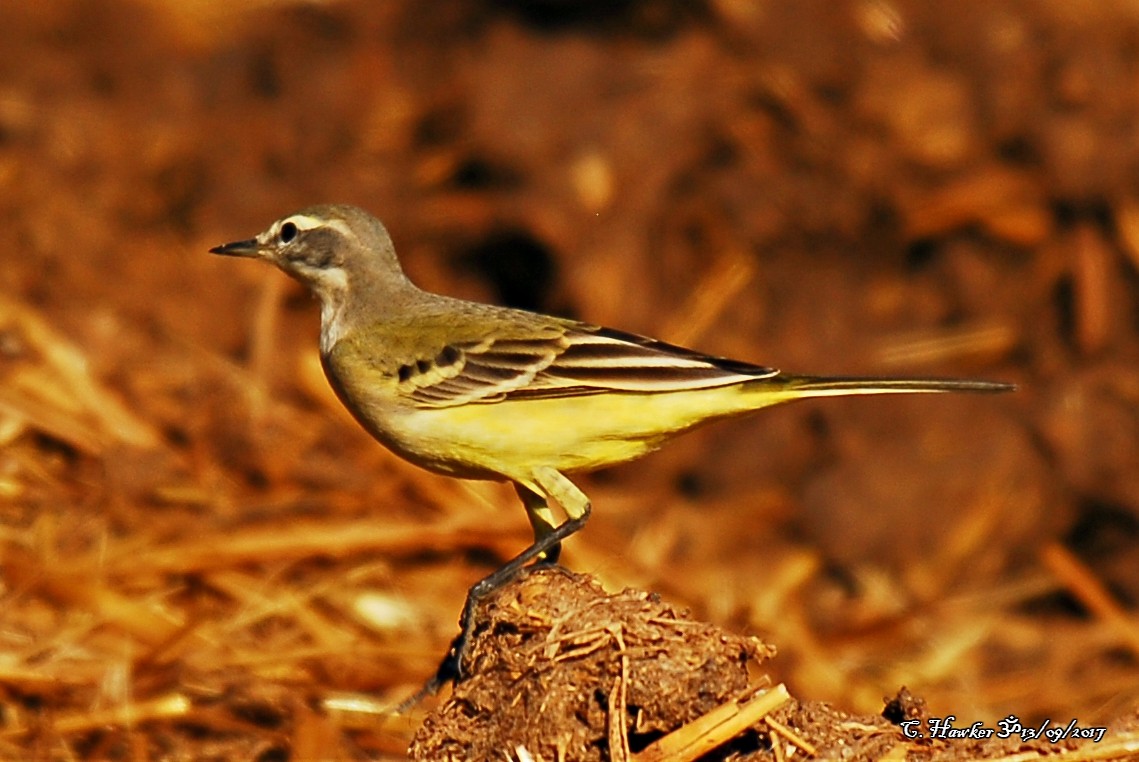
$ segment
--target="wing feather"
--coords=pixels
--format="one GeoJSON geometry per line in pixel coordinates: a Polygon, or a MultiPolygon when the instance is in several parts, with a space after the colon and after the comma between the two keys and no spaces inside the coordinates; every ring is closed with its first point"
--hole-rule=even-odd
{"type": "Polygon", "coordinates": [[[420,407],[432,408],[517,399],[535,399],[611,393],[661,393],[726,386],[776,375],[778,370],[710,356],[652,339],[588,325],[566,322],[543,327],[540,335],[509,335],[466,342],[452,342],[443,347],[430,359],[420,359],[399,368],[400,390],[420,407]]]}

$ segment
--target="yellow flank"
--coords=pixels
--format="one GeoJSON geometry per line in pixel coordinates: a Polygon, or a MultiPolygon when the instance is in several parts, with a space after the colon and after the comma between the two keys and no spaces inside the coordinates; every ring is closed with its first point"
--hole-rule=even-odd
{"type": "Polygon", "coordinates": [[[388,429],[396,449],[412,460],[448,473],[486,471],[478,475],[526,481],[541,466],[568,472],[587,470],[631,460],[656,449],[672,436],[709,420],[780,402],[787,396],[779,393],[749,394],[738,385],[723,388],[653,394],[610,393],[561,398],[509,401],[436,409],[401,410],[389,419],[388,429]]]}

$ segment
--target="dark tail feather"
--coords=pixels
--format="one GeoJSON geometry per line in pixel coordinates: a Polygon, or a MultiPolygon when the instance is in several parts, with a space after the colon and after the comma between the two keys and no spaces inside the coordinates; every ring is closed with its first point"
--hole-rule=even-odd
{"type": "Polygon", "coordinates": [[[1013,384],[985,380],[930,378],[818,377],[806,376],[784,376],[780,375],[765,382],[782,386],[795,396],[814,396],[903,393],[965,392],[982,393],[1012,392],[1017,388],[1013,384]]]}

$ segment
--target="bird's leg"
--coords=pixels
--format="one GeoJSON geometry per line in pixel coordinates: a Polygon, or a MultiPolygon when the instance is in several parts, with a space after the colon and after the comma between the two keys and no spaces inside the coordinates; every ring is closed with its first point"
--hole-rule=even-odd
{"type": "MultiPolygon", "coordinates": [[[[546,497],[523,485],[515,483],[516,492],[523,503],[533,530],[536,543],[555,530],[555,520],[546,497]]],[[[561,546],[558,542],[547,549],[535,559],[534,564],[555,564],[560,554],[561,546]]]]}
{"type": "Polygon", "coordinates": [[[582,528],[589,517],[591,504],[587,496],[561,473],[551,468],[544,468],[535,474],[535,486],[545,492],[545,497],[531,487],[519,485],[518,491],[526,506],[536,533],[535,542],[494,572],[481,580],[469,589],[460,620],[461,632],[453,641],[450,649],[434,676],[425,686],[420,696],[436,692],[446,682],[463,678],[462,660],[474,629],[474,611],[480,601],[498,589],[514,580],[524,567],[532,561],[540,563],[555,563],[562,541],[582,528]],[[553,527],[553,516],[546,499],[553,499],[566,512],[567,520],[553,527]]]}

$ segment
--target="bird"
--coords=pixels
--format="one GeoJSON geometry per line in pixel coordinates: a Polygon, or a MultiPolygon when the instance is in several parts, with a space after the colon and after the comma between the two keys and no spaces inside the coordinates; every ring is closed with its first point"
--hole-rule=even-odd
{"type": "Polygon", "coordinates": [[[340,204],[313,205],[277,220],[255,237],[212,247],[210,253],[266,260],[309,288],[320,303],[320,352],[324,373],[341,402],[368,433],[399,456],[427,470],[459,478],[512,482],[533,528],[534,542],[469,589],[460,619],[460,631],[425,692],[464,677],[463,656],[473,628],[473,613],[478,602],[516,577],[530,562],[556,563],[563,541],[584,526],[593,508],[589,497],[567,476],[637,459],[682,433],[709,422],[748,414],[773,405],[812,397],[929,392],[1004,392],[1015,388],[1009,383],[971,379],[831,377],[787,374],[771,367],[714,356],[642,336],[571,319],[454,298],[419,289],[404,273],[389,234],[382,222],[360,207],[340,204]]]}

